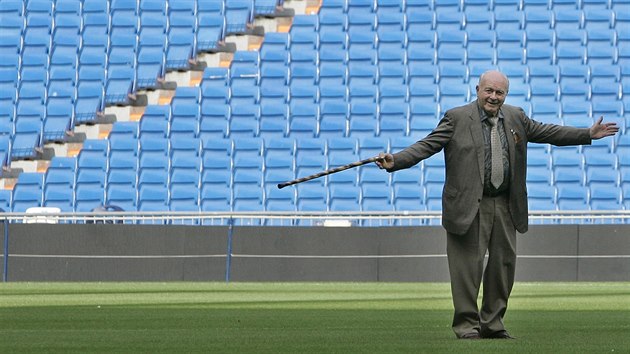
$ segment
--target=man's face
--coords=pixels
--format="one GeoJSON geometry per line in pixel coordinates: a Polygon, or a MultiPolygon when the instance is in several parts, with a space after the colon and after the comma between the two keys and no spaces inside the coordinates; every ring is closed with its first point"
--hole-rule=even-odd
{"type": "Polygon", "coordinates": [[[490,116],[495,116],[504,102],[508,91],[506,79],[500,75],[494,75],[491,73],[483,77],[476,89],[478,103],[490,116]]]}

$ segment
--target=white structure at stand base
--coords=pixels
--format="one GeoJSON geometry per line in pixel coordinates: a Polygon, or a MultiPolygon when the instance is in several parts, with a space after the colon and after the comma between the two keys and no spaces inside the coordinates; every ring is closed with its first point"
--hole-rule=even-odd
{"type": "Polygon", "coordinates": [[[32,216],[24,217],[23,222],[26,223],[34,223],[57,224],[58,222],[58,216],[54,215],[61,213],[61,209],[56,207],[31,207],[26,210],[25,214],[37,214],[32,216]],[[51,215],[45,215],[47,214],[53,214],[51,215]]]}

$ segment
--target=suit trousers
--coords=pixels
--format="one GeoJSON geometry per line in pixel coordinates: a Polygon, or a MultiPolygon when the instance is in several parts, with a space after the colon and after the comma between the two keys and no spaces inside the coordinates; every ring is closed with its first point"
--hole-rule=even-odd
{"type": "Polygon", "coordinates": [[[467,333],[478,332],[483,336],[505,330],[503,320],[514,281],[516,258],[516,231],[510,215],[507,195],[495,197],[483,197],[480,204],[479,211],[466,234],[457,234],[447,233],[447,252],[454,309],[452,329],[459,338],[467,333]],[[481,311],[478,307],[477,300],[482,279],[483,279],[483,294],[481,311]],[[484,271],[485,254],[488,253],[487,263],[484,271]]]}

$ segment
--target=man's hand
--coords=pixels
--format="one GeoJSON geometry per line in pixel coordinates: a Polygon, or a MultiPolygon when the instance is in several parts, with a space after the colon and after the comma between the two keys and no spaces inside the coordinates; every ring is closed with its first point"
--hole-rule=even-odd
{"type": "Polygon", "coordinates": [[[593,140],[600,139],[609,136],[615,135],[619,130],[619,128],[616,123],[612,122],[610,123],[606,123],[602,124],[603,116],[601,116],[590,128],[590,135],[593,140]]]}
{"type": "Polygon", "coordinates": [[[378,157],[382,158],[374,162],[380,169],[390,169],[394,167],[394,158],[392,154],[386,153],[380,153],[378,157]]]}

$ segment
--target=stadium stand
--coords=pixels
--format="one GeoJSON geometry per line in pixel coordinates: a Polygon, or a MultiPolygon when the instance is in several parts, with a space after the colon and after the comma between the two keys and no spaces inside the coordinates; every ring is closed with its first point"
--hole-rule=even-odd
{"type": "MultiPolygon", "coordinates": [[[[444,171],[439,156],[392,176],[367,168],[344,172],[278,192],[274,184],[387,151],[395,151],[429,133],[446,110],[474,99],[477,75],[490,68],[500,68],[512,79],[508,103],[521,106],[536,121],[587,127],[601,115],[623,126],[620,135],[605,144],[570,149],[530,147],[528,183],[531,209],[621,210],[630,208],[630,117],[630,21],[627,1],[517,0],[447,0],[367,1],[323,0],[317,15],[295,15],[288,33],[265,33],[260,51],[237,50],[229,67],[205,67],[198,86],[177,88],[169,104],[145,106],[139,122],[116,122],[106,140],[87,139],[77,157],[53,157],[45,174],[21,172],[11,192],[0,191],[0,208],[20,212],[31,206],[55,206],[64,211],[87,211],[104,204],[115,204],[128,211],[351,210],[439,210],[444,171]]],[[[40,158],[47,142],[66,143],[78,125],[97,123],[107,106],[133,104],[137,90],[159,88],[167,72],[191,69],[200,53],[218,51],[229,35],[249,33],[257,16],[272,16],[282,5],[282,0],[164,1],[141,0],[25,1],[7,0],[0,3],[0,160],[6,171],[14,161],[40,158]]]]}

